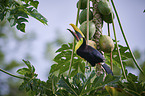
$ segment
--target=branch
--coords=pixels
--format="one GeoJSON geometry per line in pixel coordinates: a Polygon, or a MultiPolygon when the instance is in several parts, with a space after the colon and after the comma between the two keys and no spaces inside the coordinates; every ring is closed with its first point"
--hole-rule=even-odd
{"type": "MultiPolygon", "coordinates": [[[[71,72],[71,68],[73,61],[74,52],[75,46],[75,37],[73,43],[73,44],[71,57],[69,69],[68,76],[70,76],[71,72]]],[[[79,15],[81,3],[81,0],[79,0],[79,4],[77,14],[76,23],[76,27],[78,25],[79,15]]]]}
{"type": "Polygon", "coordinates": [[[19,78],[20,79],[24,79],[24,77],[17,76],[6,71],[0,68],[0,71],[9,75],[13,77],[19,78]]]}

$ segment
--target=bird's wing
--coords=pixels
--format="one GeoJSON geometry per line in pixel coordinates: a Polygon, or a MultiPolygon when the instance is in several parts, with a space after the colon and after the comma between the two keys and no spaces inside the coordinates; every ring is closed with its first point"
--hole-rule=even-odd
{"type": "Polygon", "coordinates": [[[98,50],[95,49],[90,52],[94,55],[94,56],[99,62],[103,62],[105,59],[103,56],[98,50]]]}

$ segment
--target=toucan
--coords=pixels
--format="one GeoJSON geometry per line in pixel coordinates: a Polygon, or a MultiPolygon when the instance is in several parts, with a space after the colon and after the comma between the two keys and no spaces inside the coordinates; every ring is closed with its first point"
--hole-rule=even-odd
{"type": "Polygon", "coordinates": [[[75,50],[77,55],[78,55],[82,58],[83,58],[91,64],[91,66],[95,66],[97,64],[101,64],[103,68],[104,68],[107,73],[113,75],[113,72],[112,71],[105,62],[105,59],[101,53],[96,49],[86,44],[86,40],[85,37],[81,31],[76,25],[72,24],[70,24],[73,28],[75,32],[71,31],[73,30],[67,29],[68,30],[69,30],[75,38],[77,42],[75,46],[75,50]]]}

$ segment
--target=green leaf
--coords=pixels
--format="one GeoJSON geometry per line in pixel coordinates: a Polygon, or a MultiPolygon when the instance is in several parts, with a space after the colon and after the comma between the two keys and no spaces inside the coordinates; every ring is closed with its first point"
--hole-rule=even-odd
{"type": "Polygon", "coordinates": [[[25,32],[25,25],[26,24],[22,23],[20,24],[19,24],[16,26],[18,30],[23,31],[21,32],[25,32]]]}
{"type": "Polygon", "coordinates": [[[31,88],[30,83],[30,82],[24,82],[19,86],[19,90],[24,90],[25,88],[27,93],[31,88]]]}
{"type": "MultiPolygon", "coordinates": [[[[56,63],[51,66],[50,74],[51,73],[55,73],[53,72],[59,71],[59,74],[63,74],[65,72],[69,70],[71,57],[72,51],[72,42],[70,45],[70,43],[68,44],[64,44],[55,52],[58,53],[56,57],[55,56],[54,60],[56,63]]],[[[85,63],[81,61],[83,60],[79,58],[81,57],[78,57],[74,52],[74,56],[73,63],[71,65],[71,70],[72,68],[71,73],[70,77],[71,76],[72,77],[76,75],[76,74],[80,72],[84,73],[85,71],[85,63]]]]}
{"type": "Polygon", "coordinates": [[[140,82],[137,80],[137,76],[136,76],[131,73],[129,73],[127,77],[127,81],[123,82],[120,82],[118,83],[120,87],[124,88],[125,92],[126,91],[134,96],[142,96],[144,95],[140,95],[143,93],[145,89],[145,84],[141,82],[140,82]]]}
{"type": "Polygon", "coordinates": [[[35,68],[32,64],[31,71],[33,74],[35,72],[35,68]]]}
{"type": "Polygon", "coordinates": [[[33,6],[37,9],[39,2],[37,1],[31,1],[30,4],[31,5],[33,6]]]}
{"type": "Polygon", "coordinates": [[[32,64],[28,61],[23,60],[24,64],[25,63],[29,69],[31,73],[34,73],[35,71],[35,69],[33,65],[30,65],[32,64]]]}
{"type": "Polygon", "coordinates": [[[55,52],[57,53],[58,52],[65,51],[72,48],[72,44],[69,43],[69,46],[68,44],[64,44],[60,47],[62,48],[60,48],[55,52]]]}
{"type": "Polygon", "coordinates": [[[17,22],[20,23],[24,22],[28,22],[28,20],[24,18],[21,18],[17,19],[17,22]]]}
{"type": "Polygon", "coordinates": [[[100,86],[102,86],[104,77],[104,74],[101,75],[96,77],[94,81],[93,80],[93,85],[92,85],[94,88],[100,86]]]}
{"type": "Polygon", "coordinates": [[[23,1],[26,3],[27,3],[31,0],[20,0],[23,1]]]}
{"type": "Polygon", "coordinates": [[[83,84],[86,80],[86,76],[85,78],[84,74],[80,73],[76,73],[78,74],[74,76],[73,79],[73,83],[72,83],[79,91],[78,90],[79,95],[82,90],[84,84],[83,84]]]}
{"type": "MultiPolygon", "coordinates": [[[[121,58],[124,65],[127,63],[123,62],[129,59],[127,58],[131,58],[131,54],[129,52],[129,48],[121,45],[118,45],[119,47],[121,58]]],[[[112,60],[114,66],[115,64],[118,68],[122,68],[121,67],[118,54],[117,48],[115,47],[112,53],[112,60]]],[[[104,54],[105,56],[107,65],[108,64],[110,64],[110,54],[106,53],[104,54]]]]}
{"type": "Polygon", "coordinates": [[[87,88],[86,90],[86,86],[88,86],[91,84],[91,79],[93,79],[93,78],[96,74],[94,70],[93,70],[89,76],[85,81],[83,84],[83,87],[81,91],[81,95],[86,93],[92,90],[93,90],[91,87],[91,89],[88,87],[87,88]],[[89,91],[85,91],[88,90],[89,90],[89,91]]]}
{"type": "Polygon", "coordinates": [[[142,12],[145,13],[145,10],[142,12]]]}
{"type": "Polygon", "coordinates": [[[80,72],[85,73],[85,63],[81,61],[83,60],[79,57],[77,56],[75,56],[73,60],[73,62],[72,66],[74,70],[72,71],[70,76],[72,77],[76,75],[76,74],[80,72]],[[77,58],[77,59],[76,60],[76,58],[77,58]]]}
{"type": "Polygon", "coordinates": [[[105,86],[105,88],[108,92],[110,95],[111,96],[132,96],[132,95],[122,89],[108,86],[105,86]]]}
{"type": "Polygon", "coordinates": [[[13,19],[10,19],[10,26],[12,27],[16,25],[16,23],[15,19],[11,18],[13,19]]]}
{"type": "Polygon", "coordinates": [[[77,95],[76,90],[73,85],[70,84],[68,78],[66,79],[62,76],[64,75],[62,75],[60,80],[58,84],[59,87],[64,87],[62,88],[67,89],[65,90],[72,94],[76,96],[78,96],[78,93],[77,95]]]}
{"type": "Polygon", "coordinates": [[[70,95],[67,91],[59,89],[56,93],[57,96],[70,96],[70,95]]]}
{"type": "Polygon", "coordinates": [[[134,82],[137,82],[138,76],[133,75],[135,74],[129,73],[127,77],[127,80],[130,80],[134,82]]]}
{"type": "Polygon", "coordinates": [[[30,73],[30,70],[26,68],[21,68],[23,69],[18,69],[17,72],[18,73],[22,75],[25,75],[26,73],[30,73]]]}
{"type": "Polygon", "coordinates": [[[29,13],[29,15],[40,21],[42,23],[47,25],[47,21],[48,22],[46,18],[39,13],[38,12],[36,9],[34,9],[30,11],[30,9],[27,9],[27,10],[29,13]]]}
{"type": "Polygon", "coordinates": [[[28,18],[28,16],[26,12],[25,12],[23,8],[16,8],[10,11],[10,15],[14,15],[14,16],[17,20],[19,16],[20,18],[20,16],[26,18],[28,18]]]}
{"type": "Polygon", "coordinates": [[[5,16],[4,12],[0,12],[0,19],[2,22],[5,16]]]}
{"type": "Polygon", "coordinates": [[[31,63],[29,61],[23,60],[23,61],[27,66],[30,70],[31,68],[31,63]]]}

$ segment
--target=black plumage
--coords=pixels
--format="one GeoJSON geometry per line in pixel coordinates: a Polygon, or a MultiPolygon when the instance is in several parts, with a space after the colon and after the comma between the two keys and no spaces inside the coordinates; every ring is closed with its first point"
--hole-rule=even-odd
{"type": "Polygon", "coordinates": [[[104,61],[105,59],[101,53],[99,51],[92,47],[88,45],[86,45],[86,41],[83,37],[83,42],[81,46],[77,49],[76,53],[81,57],[88,61],[92,66],[95,66],[95,64],[99,63],[104,61]]]}
{"type": "MultiPolygon", "coordinates": [[[[76,50],[76,53],[81,57],[88,61],[92,66],[95,66],[95,64],[100,63],[105,61],[105,59],[101,53],[99,51],[92,47],[88,45],[86,45],[86,41],[84,37],[83,39],[83,42],[81,46],[76,50]]],[[[106,63],[103,63],[102,65],[105,70],[108,74],[112,74],[113,76],[113,73],[111,69],[110,69],[106,63]]]]}

